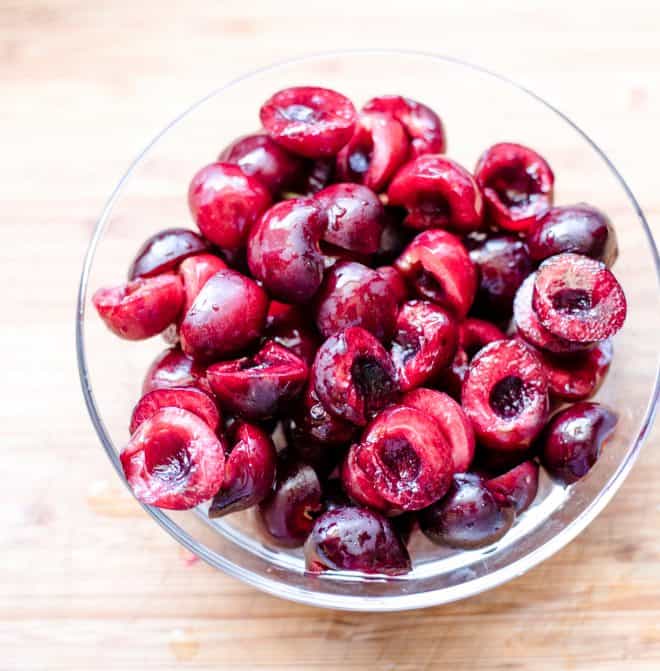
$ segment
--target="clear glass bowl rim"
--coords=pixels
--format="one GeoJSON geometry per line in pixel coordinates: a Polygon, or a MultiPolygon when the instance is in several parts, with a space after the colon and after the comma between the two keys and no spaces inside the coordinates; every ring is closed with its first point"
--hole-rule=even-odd
{"type": "MultiPolygon", "coordinates": [[[[582,513],[546,543],[505,567],[466,583],[427,592],[383,597],[370,597],[321,593],[283,583],[255,573],[208,550],[160,510],[141,504],[144,510],[168,533],[191,552],[209,564],[225,573],[274,596],[319,607],[353,611],[384,612],[430,607],[463,599],[493,588],[525,573],[560,550],[586,528],[613,498],[630,471],[653,424],[660,393],[660,360],[657,365],[654,384],[639,432],[622,462],[598,495],[582,513]]],[[[85,257],[78,291],[76,321],[76,349],[81,387],[89,415],[105,451],[122,481],[127,486],[118,456],[99,413],[89,379],[84,340],[84,322],[88,280],[96,250],[115,202],[134,170],[160,138],[188,115],[211,98],[251,77],[303,62],[333,57],[381,55],[396,55],[426,58],[463,67],[492,77],[527,94],[560,117],[584,139],[606,164],[628,197],[644,230],[654,261],[657,282],[660,288],[660,259],[652,233],[640,206],[625,180],[601,148],[578,126],[557,108],[525,86],[489,69],[448,55],[412,50],[388,49],[347,49],[312,53],[280,61],[244,74],[219,87],[191,105],[164,127],[144,148],[132,162],[109,197],[95,227],[85,257]]]]}

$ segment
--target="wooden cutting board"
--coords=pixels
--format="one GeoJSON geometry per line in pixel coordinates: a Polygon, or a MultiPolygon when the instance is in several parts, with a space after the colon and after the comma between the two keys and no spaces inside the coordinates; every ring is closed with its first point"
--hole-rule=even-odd
{"type": "Polygon", "coordinates": [[[83,252],[102,204],[127,164],[148,139],[188,103],[229,78],[274,60],[316,50],[360,46],[392,46],[450,53],[506,73],[536,89],[588,129],[622,169],[658,233],[658,120],[660,116],[660,7],[650,2],[517,3],[405,2],[280,3],[258,0],[248,3],[199,1],[186,5],[161,1],[0,0],[0,190],[2,197],[0,268],[4,308],[0,340],[5,361],[0,419],[3,482],[0,515],[0,670],[307,669],[418,671],[422,669],[657,671],[660,667],[660,443],[656,429],[626,484],[602,515],[571,545],[530,573],[505,586],[465,602],[418,612],[370,615],[323,611],[288,603],[260,593],[196,561],[144,515],[115,476],[101,450],[82,403],[73,352],[74,299],[83,252]]]}

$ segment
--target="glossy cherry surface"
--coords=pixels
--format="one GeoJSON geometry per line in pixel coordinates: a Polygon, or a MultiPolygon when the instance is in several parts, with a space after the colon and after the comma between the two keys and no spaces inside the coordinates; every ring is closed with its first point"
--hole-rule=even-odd
{"type": "Polygon", "coordinates": [[[335,570],[358,571],[370,574],[400,575],[411,570],[411,562],[406,548],[389,520],[381,515],[367,508],[351,507],[338,507],[323,514],[317,519],[305,544],[305,558],[307,571],[320,572],[330,569],[335,570]]]}
{"type": "Polygon", "coordinates": [[[539,466],[537,462],[532,460],[528,460],[499,475],[489,478],[484,483],[501,506],[513,506],[517,515],[521,513],[531,506],[537,496],[539,480],[539,466]]]}

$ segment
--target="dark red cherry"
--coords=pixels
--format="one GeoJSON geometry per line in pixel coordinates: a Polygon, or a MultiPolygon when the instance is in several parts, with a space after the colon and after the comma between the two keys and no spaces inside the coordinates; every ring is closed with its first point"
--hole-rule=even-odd
{"type": "Polygon", "coordinates": [[[311,299],[321,285],[324,269],[324,259],[319,243],[325,229],[325,218],[317,201],[313,199],[294,199],[278,203],[265,213],[252,229],[248,243],[248,265],[253,276],[262,282],[269,294],[279,300],[292,303],[303,303],[311,299]]]}
{"type": "Polygon", "coordinates": [[[180,330],[182,348],[185,353],[197,360],[207,361],[237,354],[247,348],[261,336],[264,328],[268,306],[268,300],[265,292],[251,279],[227,268],[218,272],[206,282],[183,319],[180,330]]]}
{"type": "Polygon", "coordinates": [[[209,518],[217,518],[227,514],[247,509],[259,503],[273,491],[276,474],[276,450],[270,437],[260,428],[251,424],[239,423],[234,430],[233,446],[226,459],[224,480],[220,489],[216,492],[208,512],[209,518]]]}
{"type": "Polygon", "coordinates": [[[532,262],[524,242],[515,236],[501,235],[488,238],[480,244],[472,245],[469,254],[478,271],[479,281],[473,312],[492,321],[505,322],[510,318],[516,292],[525,279],[533,270],[532,262]]]}
{"type": "Polygon", "coordinates": [[[391,510],[408,511],[424,508],[440,498],[447,491],[454,468],[450,448],[437,423],[430,417],[415,408],[399,405],[385,409],[368,427],[363,434],[361,442],[352,446],[344,466],[342,478],[345,489],[351,498],[366,505],[374,505],[369,491],[364,495],[359,487],[362,480],[385,502],[385,506],[375,505],[384,512],[391,510]]]}
{"type": "Polygon", "coordinates": [[[554,175],[548,163],[537,152],[521,145],[510,143],[501,143],[492,146],[481,156],[475,169],[475,177],[483,193],[489,218],[498,227],[512,231],[526,231],[533,223],[536,217],[551,207],[553,198],[554,175]]]}
{"type": "Polygon", "coordinates": [[[184,295],[184,303],[182,315],[186,313],[205,284],[210,278],[218,272],[227,268],[227,264],[220,258],[212,254],[200,254],[187,258],[180,264],[179,273],[183,283],[184,295]]]}
{"type": "Polygon", "coordinates": [[[434,228],[448,228],[463,234],[480,229],[482,222],[483,206],[481,194],[477,185],[471,174],[455,161],[436,154],[428,154],[420,156],[401,167],[390,183],[387,194],[390,205],[405,207],[409,211],[403,223],[413,228],[423,230],[434,228]]]}
{"type": "Polygon", "coordinates": [[[474,549],[489,545],[500,539],[512,526],[515,514],[511,506],[501,507],[487,487],[482,478],[474,474],[456,474],[446,497],[419,513],[420,529],[434,543],[460,549],[474,549]]]}
{"type": "Polygon", "coordinates": [[[239,416],[249,419],[265,419],[274,415],[301,392],[307,379],[308,368],[305,362],[290,350],[272,341],[268,341],[255,356],[212,364],[207,371],[207,377],[212,388],[222,407],[239,416]]]}
{"type": "Polygon", "coordinates": [[[378,250],[383,229],[384,209],[377,195],[368,187],[357,184],[339,183],[330,186],[318,192],[315,197],[326,218],[326,227],[323,237],[324,241],[341,248],[362,255],[370,255],[378,250]]]}
{"type": "Polygon", "coordinates": [[[470,422],[460,405],[447,394],[430,389],[420,388],[406,393],[401,400],[401,404],[419,410],[435,421],[450,447],[455,472],[466,472],[474,459],[475,452],[475,440],[474,431],[470,422]]]}
{"type": "Polygon", "coordinates": [[[395,332],[391,346],[391,358],[395,368],[400,390],[405,391],[418,387],[428,380],[437,376],[441,370],[450,364],[455,354],[458,338],[458,331],[456,322],[446,310],[426,301],[407,301],[401,308],[397,316],[395,332]]]}
{"type": "Polygon", "coordinates": [[[602,262],[609,267],[613,265],[618,255],[618,245],[615,231],[609,219],[604,213],[585,203],[552,208],[536,219],[527,232],[526,240],[531,258],[536,262],[540,262],[554,255],[565,252],[581,254],[602,262]]]}
{"type": "Polygon", "coordinates": [[[464,318],[471,306],[477,289],[477,276],[475,268],[464,246],[457,237],[443,230],[430,230],[417,235],[404,251],[394,264],[418,295],[449,309],[459,318],[464,318]]]}
{"type": "Polygon", "coordinates": [[[217,160],[223,162],[237,164],[245,174],[256,178],[275,196],[284,190],[291,188],[305,171],[305,162],[299,157],[288,152],[266,134],[259,133],[245,136],[236,140],[223,150],[217,160]]]}
{"type": "Polygon", "coordinates": [[[206,380],[204,367],[196,363],[176,346],[165,350],[153,361],[145,375],[142,388],[143,395],[155,389],[183,387],[196,387],[207,393],[212,394],[210,386],[206,380]]]}
{"type": "Polygon", "coordinates": [[[285,547],[301,547],[313,527],[315,518],[322,512],[322,491],[317,474],[311,466],[295,462],[280,461],[277,466],[277,478],[275,489],[258,506],[259,518],[263,529],[276,544],[285,547]]]}
{"type": "Polygon", "coordinates": [[[446,151],[446,138],[442,122],[438,115],[429,107],[414,100],[397,95],[384,95],[370,99],[363,107],[363,112],[389,115],[401,123],[410,139],[411,145],[411,158],[430,153],[442,153],[446,151]]]}
{"type": "Polygon", "coordinates": [[[523,512],[534,502],[538,491],[539,473],[539,466],[534,460],[527,460],[504,473],[486,480],[484,484],[493,495],[500,506],[513,506],[517,515],[523,512]]]}
{"type": "Polygon", "coordinates": [[[133,410],[129,428],[129,432],[133,434],[141,424],[152,416],[160,409],[166,407],[178,407],[193,413],[205,421],[210,428],[215,431],[221,420],[216,404],[208,394],[196,388],[192,387],[178,387],[155,389],[143,395],[133,410]]]}
{"type": "Polygon", "coordinates": [[[191,181],[188,194],[189,207],[195,222],[204,236],[219,247],[234,250],[242,248],[252,225],[271,204],[271,197],[269,191],[259,180],[244,173],[239,166],[228,163],[213,163],[199,170],[191,181]]]}
{"type": "Polygon", "coordinates": [[[407,159],[409,151],[409,140],[401,124],[395,119],[389,116],[376,113],[367,114],[363,112],[360,116],[354,135],[348,143],[337,155],[336,168],[338,178],[344,181],[357,182],[379,192],[385,188],[397,170],[407,159]]]}
{"type": "Polygon", "coordinates": [[[604,444],[614,432],[618,419],[616,414],[600,404],[588,402],[580,402],[555,414],[546,427],[538,442],[542,463],[551,474],[569,484],[574,482],[586,475],[598,459],[604,444]]]}
{"type": "Polygon", "coordinates": [[[315,522],[311,532],[305,544],[305,558],[307,571],[316,572],[331,570],[357,571],[370,574],[401,575],[411,570],[411,562],[406,547],[398,536],[391,522],[380,514],[366,508],[350,507],[338,507],[321,515],[315,522]]]}
{"type": "Polygon", "coordinates": [[[363,426],[384,407],[393,401],[397,391],[396,375],[389,356],[378,340],[366,330],[358,327],[350,327],[328,338],[318,350],[312,369],[311,375],[316,393],[326,410],[338,417],[359,426],[363,426]]]}
{"type": "Polygon", "coordinates": [[[350,139],[353,134],[357,119],[355,108],[349,99],[334,91],[320,87],[301,86],[284,89],[278,92],[265,102],[260,111],[260,119],[268,134],[279,144],[293,153],[312,158],[321,158],[335,155],[350,139]]]}
{"type": "Polygon", "coordinates": [[[158,232],[145,241],[138,251],[129,269],[128,279],[131,280],[142,277],[151,277],[171,270],[175,270],[182,260],[192,255],[207,251],[210,247],[208,241],[193,231],[183,228],[172,228],[158,232]]]}
{"type": "Polygon", "coordinates": [[[339,262],[328,272],[315,300],[315,319],[318,330],[326,338],[350,326],[358,326],[370,332],[382,341],[390,338],[394,330],[397,308],[395,297],[389,289],[389,285],[378,272],[359,263],[349,262],[339,262]]]}
{"type": "Polygon", "coordinates": [[[506,335],[495,325],[487,321],[475,318],[466,318],[459,326],[459,347],[464,349],[470,359],[474,357],[482,348],[494,341],[506,339],[506,335]]]}

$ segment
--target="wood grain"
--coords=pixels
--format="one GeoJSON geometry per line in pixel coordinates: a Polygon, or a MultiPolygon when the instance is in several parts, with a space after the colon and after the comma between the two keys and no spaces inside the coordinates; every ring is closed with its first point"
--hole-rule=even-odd
{"type": "Polygon", "coordinates": [[[654,432],[631,476],[613,502],[582,536],[553,558],[517,581],[465,602],[413,613],[369,615],[321,611],[268,597],[196,561],[143,514],[112,473],[86,415],[78,386],[73,349],[74,299],[81,261],[93,224],[112,186],[142,144],[186,105],[220,83],[264,63],[310,51],[357,46],[393,46],[443,52],[485,64],[531,86],[588,129],[626,175],[657,233],[660,201],[656,163],[660,109],[660,11],[656,2],[487,2],[332,3],[218,2],[84,2],[80,0],[0,0],[0,42],[2,243],[0,247],[0,276],[5,307],[0,339],[5,358],[0,424],[2,428],[2,505],[0,509],[0,671],[140,669],[395,669],[402,671],[427,669],[656,671],[660,666],[660,464],[658,432],[654,432]]]}

